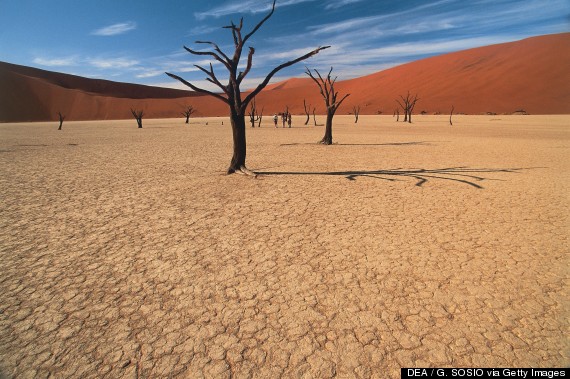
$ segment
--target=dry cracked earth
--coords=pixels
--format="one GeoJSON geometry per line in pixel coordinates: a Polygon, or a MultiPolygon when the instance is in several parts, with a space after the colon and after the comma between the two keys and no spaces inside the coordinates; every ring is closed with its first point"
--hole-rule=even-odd
{"type": "Polygon", "coordinates": [[[337,116],[333,132],[335,146],[315,145],[323,132],[322,127],[305,127],[301,116],[295,116],[292,129],[272,128],[270,116],[261,128],[248,129],[248,166],[260,174],[258,178],[223,174],[231,157],[231,133],[227,119],[159,120],[146,120],[142,130],[133,121],[65,122],[60,132],[57,123],[0,124],[0,378],[399,378],[400,367],[553,367],[570,365],[568,279],[570,180],[570,117],[559,116],[457,116],[451,128],[443,116],[417,116],[413,124],[396,123],[390,116],[362,116],[356,126],[350,116],[337,116]]]}

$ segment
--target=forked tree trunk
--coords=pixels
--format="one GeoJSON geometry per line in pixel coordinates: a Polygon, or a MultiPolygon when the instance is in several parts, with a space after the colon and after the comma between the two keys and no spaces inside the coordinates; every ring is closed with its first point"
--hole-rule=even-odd
{"type": "Polygon", "coordinates": [[[246,155],[246,145],[245,116],[234,113],[236,112],[231,112],[230,119],[232,128],[233,138],[233,155],[227,173],[229,174],[242,171],[245,167],[246,155]]]}

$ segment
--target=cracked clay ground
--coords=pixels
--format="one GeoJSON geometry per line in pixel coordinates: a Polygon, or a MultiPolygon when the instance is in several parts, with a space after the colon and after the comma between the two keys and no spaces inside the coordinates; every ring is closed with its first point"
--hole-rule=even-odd
{"type": "Polygon", "coordinates": [[[387,116],[362,116],[357,126],[349,116],[336,117],[333,136],[337,144],[327,147],[313,144],[322,137],[322,127],[304,127],[302,116],[294,116],[292,129],[272,128],[269,116],[261,129],[248,129],[248,167],[261,173],[258,179],[238,175],[224,176],[231,154],[231,133],[227,119],[159,120],[144,120],[144,129],[137,129],[134,121],[65,122],[60,132],[57,123],[0,124],[0,378],[398,378],[400,367],[452,366],[457,367],[549,367],[569,365],[569,270],[570,118],[566,116],[456,116],[452,128],[444,116],[416,116],[413,125],[397,123],[387,116]]]}

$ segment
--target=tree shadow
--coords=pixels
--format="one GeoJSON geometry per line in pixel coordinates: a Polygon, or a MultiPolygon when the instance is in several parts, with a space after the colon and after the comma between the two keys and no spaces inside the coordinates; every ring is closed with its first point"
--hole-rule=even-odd
{"type": "Polygon", "coordinates": [[[431,180],[440,180],[456,182],[480,189],[484,188],[480,183],[484,181],[501,180],[487,177],[483,174],[502,173],[519,173],[523,170],[532,169],[530,168],[508,168],[502,169],[480,168],[458,167],[449,167],[438,169],[405,169],[399,168],[388,170],[337,171],[325,172],[299,172],[255,171],[259,175],[305,175],[328,176],[343,176],[347,179],[353,181],[360,177],[365,177],[384,180],[393,182],[398,181],[402,178],[412,178],[416,180],[415,186],[420,187],[431,180]]]}
{"type": "MultiPolygon", "coordinates": [[[[370,144],[364,143],[358,144],[360,143],[351,143],[347,144],[339,143],[333,143],[334,146],[419,146],[417,145],[424,146],[432,146],[432,142],[431,144],[430,141],[418,141],[414,142],[404,142],[384,143],[370,144]]],[[[285,143],[278,146],[287,146],[308,145],[314,145],[319,143],[285,143]]]]}

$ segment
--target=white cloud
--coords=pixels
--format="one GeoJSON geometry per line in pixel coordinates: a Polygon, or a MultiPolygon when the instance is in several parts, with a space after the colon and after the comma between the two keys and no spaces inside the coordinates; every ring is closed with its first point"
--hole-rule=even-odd
{"type": "Polygon", "coordinates": [[[48,58],[36,57],[33,61],[33,63],[44,66],[52,67],[63,66],[74,66],[78,64],[78,60],[77,57],[55,58],[48,58]]]}
{"type": "Polygon", "coordinates": [[[356,3],[363,1],[364,0],[338,0],[334,1],[329,1],[327,5],[326,4],[325,9],[335,9],[348,5],[356,3]]]}
{"type": "Polygon", "coordinates": [[[91,33],[92,35],[103,36],[111,36],[123,34],[129,31],[136,29],[137,26],[135,22],[128,21],[130,22],[119,23],[104,27],[96,30],[91,33]]]}
{"type": "MultiPolygon", "coordinates": [[[[237,1],[229,2],[221,6],[213,8],[210,10],[202,12],[196,12],[194,15],[199,21],[209,17],[219,18],[220,17],[232,14],[247,13],[254,14],[264,12],[268,12],[271,10],[272,2],[271,0],[262,1],[256,0],[243,0],[237,1]]],[[[279,2],[275,8],[314,1],[316,0],[285,0],[279,2]]]]}
{"type": "Polygon", "coordinates": [[[87,60],[89,64],[97,68],[106,69],[117,68],[121,69],[134,67],[140,63],[139,61],[131,59],[123,58],[92,58],[87,60]]]}

